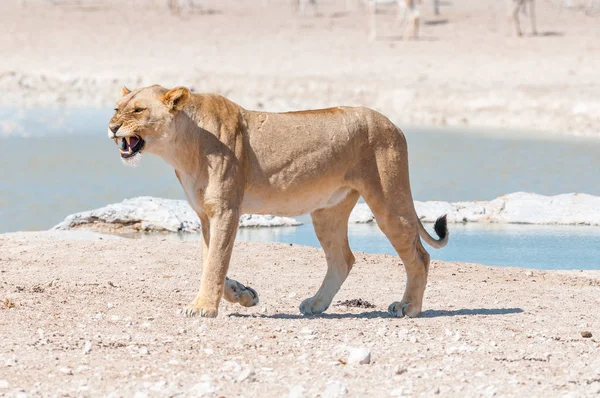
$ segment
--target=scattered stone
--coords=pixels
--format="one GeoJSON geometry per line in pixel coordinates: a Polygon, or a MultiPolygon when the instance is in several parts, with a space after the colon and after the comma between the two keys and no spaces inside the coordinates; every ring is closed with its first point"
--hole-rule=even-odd
{"type": "Polygon", "coordinates": [[[114,304],[109,302],[108,304],[107,302],[107,308],[110,309],[114,307],[114,304]]]}
{"type": "Polygon", "coordinates": [[[193,386],[189,391],[189,395],[191,396],[200,397],[211,394],[216,390],[210,381],[203,381],[205,382],[198,383],[193,386]]]}
{"type": "Polygon", "coordinates": [[[227,372],[233,373],[234,372],[240,372],[242,368],[242,366],[238,363],[234,361],[228,361],[224,362],[222,367],[222,371],[227,372]]]}
{"type": "Polygon", "coordinates": [[[592,337],[592,333],[589,331],[581,331],[580,333],[583,338],[590,338],[592,337]]]}
{"type": "Polygon", "coordinates": [[[140,391],[138,391],[134,393],[133,397],[136,398],[147,398],[148,396],[148,394],[144,392],[140,391]]]}
{"type": "Polygon", "coordinates": [[[237,382],[252,381],[256,380],[255,379],[255,371],[251,368],[247,368],[241,371],[236,379],[237,382]]]}
{"type": "Polygon", "coordinates": [[[62,373],[68,375],[73,375],[73,370],[70,368],[66,367],[62,367],[58,370],[62,373]]]}
{"type": "Polygon", "coordinates": [[[356,299],[346,300],[345,301],[336,303],[336,306],[342,306],[358,308],[375,308],[375,305],[367,301],[360,298],[356,299]]]}
{"type": "Polygon", "coordinates": [[[347,393],[347,389],[345,385],[337,381],[334,381],[327,384],[324,391],[322,395],[323,398],[333,398],[340,397],[346,394],[347,393]]]}
{"type": "Polygon", "coordinates": [[[91,352],[93,345],[91,341],[86,341],[84,345],[83,351],[84,355],[89,354],[91,352]]]}
{"type": "Polygon", "coordinates": [[[139,349],[139,354],[142,355],[149,355],[149,351],[147,347],[144,346],[139,349]]]}
{"type": "Polygon", "coordinates": [[[292,387],[289,392],[287,398],[301,398],[305,396],[305,389],[303,385],[299,384],[297,384],[292,387]]]}
{"type": "Polygon", "coordinates": [[[525,276],[530,277],[532,277],[533,276],[533,272],[531,271],[526,271],[525,274],[525,276]]]}
{"type": "Polygon", "coordinates": [[[291,298],[295,298],[297,295],[297,293],[295,292],[290,292],[287,297],[291,299],[291,298]]]}
{"type": "Polygon", "coordinates": [[[16,358],[5,358],[4,361],[5,366],[9,367],[16,366],[17,362],[18,362],[16,358]]]}
{"type": "Polygon", "coordinates": [[[349,364],[369,364],[371,360],[371,353],[369,349],[365,347],[358,348],[353,348],[350,352],[347,362],[349,364]]]}
{"type": "Polygon", "coordinates": [[[10,385],[7,380],[0,380],[0,390],[7,389],[11,386],[10,385]]]}

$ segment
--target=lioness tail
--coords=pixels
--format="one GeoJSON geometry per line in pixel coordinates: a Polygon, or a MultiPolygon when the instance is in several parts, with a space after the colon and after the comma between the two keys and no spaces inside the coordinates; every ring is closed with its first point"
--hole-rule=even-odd
{"type": "Polygon", "coordinates": [[[425,229],[422,224],[419,219],[419,235],[432,247],[438,249],[442,248],[447,245],[449,236],[446,215],[444,215],[437,219],[434,225],[434,229],[439,238],[439,239],[433,238],[425,229]]]}

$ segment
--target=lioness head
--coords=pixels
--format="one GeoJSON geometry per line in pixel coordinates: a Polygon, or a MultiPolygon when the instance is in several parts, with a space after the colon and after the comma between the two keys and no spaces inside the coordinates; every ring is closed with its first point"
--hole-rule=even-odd
{"type": "Polygon", "coordinates": [[[161,140],[168,139],[174,117],[182,108],[190,96],[190,91],[184,87],[178,87],[171,90],[156,85],[132,91],[124,87],[121,92],[121,98],[117,101],[114,115],[109,122],[108,133],[109,138],[114,140],[118,147],[124,164],[135,165],[139,160],[143,152],[154,152],[159,149],[161,140]]]}

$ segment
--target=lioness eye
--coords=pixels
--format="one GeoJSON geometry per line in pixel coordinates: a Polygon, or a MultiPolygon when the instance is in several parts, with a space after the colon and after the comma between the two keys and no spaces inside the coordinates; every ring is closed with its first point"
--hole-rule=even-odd
{"type": "Polygon", "coordinates": [[[137,113],[139,113],[145,110],[146,109],[140,108],[135,108],[134,112],[137,113]]]}

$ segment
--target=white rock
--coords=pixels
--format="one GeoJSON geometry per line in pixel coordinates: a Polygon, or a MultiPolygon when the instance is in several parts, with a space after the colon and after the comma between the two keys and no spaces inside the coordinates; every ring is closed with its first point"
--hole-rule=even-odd
{"type": "MultiPolygon", "coordinates": [[[[127,199],[120,203],[111,204],[104,207],[67,216],[64,221],[52,228],[52,230],[67,230],[75,228],[83,228],[106,232],[118,230],[156,232],[201,232],[200,222],[197,215],[186,201],[147,197],[137,197],[131,199],[127,199]]],[[[262,227],[295,226],[303,224],[291,218],[268,215],[251,215],[245,214],[240,217],[239,227],[262,227]]]]}
{"type": "Polygon", "coordinates": [[[236,378],[236,382],[253,381],[255,378],[255,371],[251,368],[246,368],[240,372],[236,378]]]}
{"type": "MultiPolygon", "coordinates": [[[[573,193],[551,196],[545,196],[532,193],[519,192],[502,196],[490,201],[470,201],[453,203],[436,201],[420,202],[415,200],[415,208],[422,222],[435,222],[439,216],[446,214],[449,223],[475,222],[480,223],[529,224],[568,225],[600,225],[600,197],[585,194],[573,193]]],[[[355,223],[375,222],[373,215],[366,204],[362,203],[356,205],[351,214],[349,222],[355,223]]]]}
{"type": "Polygon", "coordinates": [[[0,390],[7,389],[11,386],[10,385],[7,380],[2,380],[4,379],[0,380],[0,390]]]}
{"type": "Polygon", "coordinates": [[[148,394],[144,392],[140,391],[138,391],[134,393],[133,397],[136,398],[147,398],[148,396],[148,394]]]}
{"type": "Polygon", "coordinates": [[[333,398],[340,397],[346,394],[347,393],[347,389],[345,385],[337,381],[332,381],[327,384],[324,391],[322,395],[323,398],[333,398]]]}
{"type": "Polygon", "coordinates": [[[65,367],[63,367],[59,369],[60,372],[67,375],[73,375],[73,372],[71,368],[65,367]]]}
{"type": "Polygon", "coordinates": [[[149,351],[147,347],[143,346],[139,349],[139,354],[142,355],[148,355],[149,353],[149,351]]]}
{"type": "Polygon", "coordinates": [[[227,361],[225,362],[224,362],[221,369],[225,372],[231,373],[236,372],[240,372],[242,368],[242,366],[238,363],[234,361],[227,361]]]}
{"type": "Polygon", "coordinates": [[[374,216],[366,203],[360,203],[355,206],[350,215],[349,219],[349,223],[369,223],[374,221],[374,216]]]}
{"type": "Polygon", "coordinates": [[[287,398],[301,398],[305,396],[305,389],[303,385],[299,384],[297,384],[292,387],[289,391],[287,398]]]}
{"type": "Polygon", "coordinates": [[[189,391],[189,395],[191,396],[200,397],[211,394],[216,390],[210,381],[203,381],[205,382],[198,383],[193,386],[189,391]]]}
{"type": "Polygon", "coordinates": [[[83,352],[85,354],[89,354],[91,351],[93,346],[91,341],[86,341],[84,345],[83,352]]]}
{"type": "Polygon", "coordinates": [[[347,362],[349,364],[369,364],[371,360],[371,353],[369,349],[365,347],[358,348],[353,348],[350,352],[347,362]]]}

